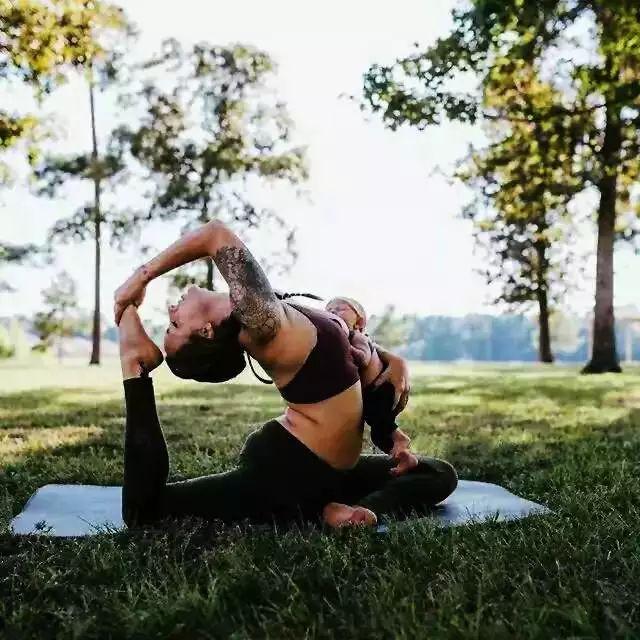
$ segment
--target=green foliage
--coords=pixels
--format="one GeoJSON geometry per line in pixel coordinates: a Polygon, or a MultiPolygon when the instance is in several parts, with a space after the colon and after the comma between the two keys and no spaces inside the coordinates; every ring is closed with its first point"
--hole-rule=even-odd
{"type": "Polygon", "coordinates": [[[52,227],[49,234],[52,241],[73,242],[82,242],[95,237],[97,222],[105,230],[109,232],[109,240],[111,244],[120,248],[134,237],[143,221],[147,219],[146,215],[133,208],[119,206],[118,189],[126,184],[126,160],[120,147],[113,141],[105,153],[94,159],[90,153],[84,153],[66,156],[47,156],[34,171],[35,185],[38,194],[52,198],[60,195],[68,182],[81,181],[99,182],[102,196],[99,215],[97,215],[95,202],[88,202],[80,206],[73,215],[58,220],[52,227]]]}
{"type": "MultiPolygon", "coordinates": [[[[448,119],[471,123],[481,118],[499,123],[504,127],[497,139],[499,146],[487,152],[508,161],[507,168],[513,167],[530,204],[536,191],[544,209],[556,214],[564,212],[569,201],[579,193],[594,186],[600,193],[598,212],[599,247],[594,330],[594,353],[588,371],[619,371],[615,347],[613,314],[613,236],[633,240],[640,229],[638,195],[634,187],[640,177],[640,108],[637,97],[640,92],[640,23],[637,2],[631,0],[574,2],[562,0],[540,2],[472,0],[453,13],[453,27],[450,34],[422,52],[417,44],[415,52],[388,66],[374,64],[364,77],[364,99],[366,107],[378,113],[391,129],[406,124],[421,129],[448,119]],[[460,78],[466,78],[471,89],[460,91],[460,78]]],[[[503,203],[493,202],[500,216],[515,214],[522,218],[523,209],[510,201],[515,189],[505,187],[503,203]]],[[[508,227],[496,240],[506,241],[513,235],[508,227]]],[[[533,214],[533,224],[541,215],[529,206],[525,212],[533,214]]]]}
{"type": "MultiPolygon", "coordinates": [[[[593,152],[586,146],[580,147],[581,163],[576,162],[574,151],[576,147],[575,138],[584,128],[585,114],[572,117],[502,122],[487,119],[484,128],[490,143],[487,147],[471,152],[466,161],[459,166],[456,176],[472,189],[475,196],[462,215],[474,222],[476,242],[483,254],[484,274],[487,283],[498,292],[495,300],[514,308],[537,304],[540,327],[538,333],[540,358],[544,361],[552,361],[549,325],[549,316],[553,308],[572,287],[572,266],[575,261],[573,237],[578,226],[567,209],[572,198],[583,189],[583,176],[579,169],[589,163],[593,152]]],[[[493,74],[484,100],[495,109],[504,109],[518,103],[532,112],[540,112],[562,104],[562,95],[551,84],[540,79],[538,72],[520,59],[501,66],[501,74],[493,74]]]]}
{"type": "Polygon", "coordinates": [[[15,349],[11,342],[11,338],[9,333],[4,326],[0,325],[0,359],[4,359],[12,357],[15,355],[15,349]]]}
{"type": "MultiPolygon", "coordinates": [[[[0,268],[4,264],[22,264],[24,263],[37,264],[42,261],[47,262],[52,258],[48,247],[42,247],[32,244],[27,244],[19,245],[0,242],[0,268]]],[[[0,279],[0,292],[5,291],[13,291],[13,287],[6,281],[0,279]]]]}
{"type": "Polygon", "coordinates": [[[394,305],[388,305],[380,316],[372,316],[368,323],[367,331],[376,342],[386,347],[392,349],[398,346],[406,344],[415,320],[414,316],[404,315],[400,316],[396,314],[394,305]]]}
{"type": "Polygon", "coordinates": [[[37,351],[46,351],[52,346],[56,338],[70,337],[79,328],[78,305],[77,301],[76,284],[67,272],[61,272],[47,289],[43,290],[42,294],[45,310],[37,313],[33,321],[33,327],[40,339],[40,343],[33,348],[37,351]]]}
{"type": "MultiPolygon", "coordinates": [[[[122,482],[122,389],[115,369],[103,380],[104,371],[66,368],[18,370],[2,365],[0,376],[5,382],[0,400],[0,558],[6,579],[0,580],[0,615],[7,638],[110,638],[434,638],[636,638],[640,630],[640,527],[638,371],[615,377],[578,378],[573,371],[540,372],[536,367],[431,368],[413,377],[411,401],[399,420],[419,451],[452,460],[462,478],[497,483],[522,496],[549,505],[555,514],[514,522],[441,529],[424,520],[381,536],[367,530],[323,532],[316,529],[285,531],[242,527],[223,527],[194,520],[137,532],[72,539],[10,537],[5,527],[37,487],[54,482],[118,485],[122,482]]],[[[230,469],[249,431],[281,410],[281,399],[272,389],[246,385],[198,385],[154,376],[159,411],[171,455],[172,481],[230,469]]]]}
{"type": "Polygon", "coordinates": [[[107,4],[86,1],[81,3],[82,9],[96,12],[90,15],[82,36],[87,43],[93,43],[85,56],[78,58],[75,65],[85,71],[90,107],[90,122],[86,123],[91,128],[92,146],[91,152],[61,156],[48,155],[38,162],[34,170],[36,191],[41,195],[55,197],[67,182],[89,180],[93,187],[93,200],[80,206],[72,216],[59,219],[50,230],[50,240],[75,241],[94,240],[96,272],[95,276],[93,345],[90,364],[100,364],[100,289],[101,249],[103,226],[109,231],[111,244],[121,246],[137,228],[142,218],[136,210],[119,208],[119,201],[113,192],[116,186],[124,182],[126,174],[122,158],[122,151],[116,140],[110,139],[106,154],[101,155],[99,151],[95,112],[95,100],[98,89],[103,89],[119,80],[118,65],[124,70],[126,66],[123,61],[124,52],[135,32],[120,9],[107,4]],[[105,196],[111,196],[111,202],[106,202],[105,196]]]}
{"type": "MultiPolygon", "coordinates": [[[[531,121],[541,117],[545,119],[575,115],[575,104],[586,105],[586,112],[598,109],[608,98],[616,107],[634,106],[638,87],[637,67],[640,57],[639,30],[636,3],[632,0],[604,3],[594,0],[576,3],[559,0],[536,3],[520,1],[472,0],[453,12],[453,27],[449,35],[438,39],[434,45],[422,52],[417,42],[413,54],[400,58],[392,65],[373,64],[363,79],[366,107],[380,113],[386,124],[393,128],[406,124],[421,128],[441,122],[443,118],[472,123],[483,117],[498,119],[531,121]],[[567,28],[579,23],[588,37],[597,36],[598,53],[609,59],[604,69],[597,56],[582,64],[563,57],[553,70],[558,83],[565,80],[574,81],[576,103],[572,104],[570,91],[565,94],[566,103],[545,105],[541,112],[532,111],[518,84],[512,86],[512,92],[520,99],[514,104],[506,103],[499,108],[484,102],[486,88],[515,63],[540,63],[553,47],[586,46],[568,33],[567,28]],[[453,83],[461,74],[470,74],[480,80],[480,85],[465,91],[453,83]],[[590,108],[587,98],[596,98],[590,108]]],[[[629,113],[629,123],[634,122],[634,113],[629,113]]]]}
{"type": "MultiPolygon", "coordinates": [[[[121,9],[100,0],[52,0],[46,3],[38,0],[0,0],[0,32],[3,36],[0,48],[0,78],[6,82],[21,82],[32,86],[38,99],[65,82],[69,73],[76,69],[84,69],[104,57],[107,52],[95,35],[103,29],[119,29],[123,22],[121,9]]],[[[27,154],[32,163],[38,159],[40,142],[50,133],[34,114],[18,114],[0,110],[0,152],[23,141],[27,142],[27,154]]],[[[0,184],[11,179],[7,168],[3,164],[0,184]]]]}
{"type": "Polygon", "coordinates": [[[0,76],[18,75],[23,80],[37,87],[39,91],[48,92],[65,81],[64,67],[86,68],[87,62],[98,59],[105,54],[104,48],[96,38],[96,30],[120,28],[123,20],[121,9],[100,0],[55,0],[45,3],[34,0],[4,0],[0,5],[0,28],[3,34],[3,44],[0,60],[0,76]]]}
{"type": "Polygon", "coordinates": [[[0,263],[20,263],[37,253],[40,248],[32,244],[24,245],[18,245],[6,243],[0,243],[0,263]]]}
{"type": "MultiPolygon", "coordinates": [[[[142,98],[144,109],[141,125],[136,129],[124,127],[119,132],[120,138],[153,181],[153,190],[148,194],[152,202],[149,216],[164,219],[181,218],[188,227],[221,218],[237,227],[254,228],[272,223],[282,231],[285,222],[273,211],[258,207],[247,195],[246,187],[253,177],[270,183],[285,182],[295,184],[307,177],[303,150],[290,144],[291,123],[284,105],[275,99],[267,86],[275,65],[266,53],[245,45],[222,47],[201,43],[186,51],[173,39],[164,43],[162,54],[145,65],[148,76],[140,93],[133,100],[136,105],[138,96],[142,98]]],[[[212,287],[212,271],[206,278],[212,287]]],[[[289,231],[288,244],[293,240],[289,231]]]]}
{"type": "MultiPolygon", "coordinates": [[[[52,240],[72,241],[84,241],[94,237],[98,233],[97,226],[108,228],[111,243],[121,247],[137,229],[143,217],[137,210],[118,206],[119,199],[114,193],[117,187],[125,185],[127,177],[124,151],[115,136],[108,139],[106,152],[100,154],[95,143],[97,135],[92,105],[91,119],[87,124],[92,130],[94,148],[89,152],[61,155],[45,155],[34,167],[35,189],[38,194],[52,198],[59,196],[67,183],[75,181],[91,181],[100,194],[94,196],[93,202],[80,206],[72,216],[58,220],[51,229],[50,235],[52,240]]],[[[135,32],[121,9],[103,3],[98,5],[92,4],[93,9],[104,13],[90,22],[90,37],[94,47],[83,68],[86,73],[88,91],[93,105],[97,90],[112,87],[129,73],[123,58],[135,32]]]]}

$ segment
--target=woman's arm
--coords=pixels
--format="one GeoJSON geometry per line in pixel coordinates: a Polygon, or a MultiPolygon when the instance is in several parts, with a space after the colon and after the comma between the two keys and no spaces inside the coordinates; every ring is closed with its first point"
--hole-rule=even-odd
{"type": "Polygon", "coordinates": [[[359,369],[365,369],[370,363],[373,351],[372,345],[367,337],[359,331],[350,332],[349,339],[351,346],[351,352],[355,362],[359,369]]]}
{"type": "Polygon", "coordinates": [[[275,295],[263,270],[238,236],[222,223],[213,221],[183,236],[151,260],[137,269],[125,284],[115,292],[115,315],[117,324],[125,308],[139,300],[147,284],[154,279],[176,268],[202,258],[211,256],[229,287],[229,292],[234,312],[254,341],[263,344],[275,337],[285,318],[283,306],[275,295]]]}

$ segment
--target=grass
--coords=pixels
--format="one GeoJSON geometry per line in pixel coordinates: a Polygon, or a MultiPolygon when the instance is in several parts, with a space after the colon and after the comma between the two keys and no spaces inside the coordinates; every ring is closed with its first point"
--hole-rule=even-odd
{"type": "MultiPolygon", "coordinates": [[[[2,365],[0,407],[0,634],[10,638],[437,638],[639,638],[640,632],[640,376],[637,369],[621,375],[582,377],[569,368],[507,367],[421,367],[413,382],[412,400],[401,421],[420,451],[450,459],[462,477],[500,483],[520,495],[549,505],[555,514],[516,522],[439,530],[423,519],[382,536],[363,530],[326,534],[314,529],[280,532],[242,527],[226,528],[193,520],[162,530],[101,536],[77,540],[12,537],[7,524],[37,487],[50,482],[119,484],[122,476],[122,405],[115,363],[101,371],[78,365],[57,369],[2,365]]],[[[156,381],[163,423],[172,456],[172,477],[176,479],[223,470],[232,464],[246,434],[279,410],[280,401],[271,388],[241,384],[212,387],[173,381],[165,374],[156,381]]]]}

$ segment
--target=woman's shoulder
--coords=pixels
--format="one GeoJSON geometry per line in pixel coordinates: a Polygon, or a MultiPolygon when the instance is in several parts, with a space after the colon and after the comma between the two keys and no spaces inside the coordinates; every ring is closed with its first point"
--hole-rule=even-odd
{"type": "Polygon", "coordinates": [[[340,326],[340,327],[347,336],[350,334],[349,329],[344,320],[337,315],[323,309],[309,307],[304,305],[300,305],[295,303],[291,303],[287,301],[283,304],[290,306],[294,311],[303,315],[313,323],[315,324],[314,320],[325,320],[332,321],[340,326]]]}

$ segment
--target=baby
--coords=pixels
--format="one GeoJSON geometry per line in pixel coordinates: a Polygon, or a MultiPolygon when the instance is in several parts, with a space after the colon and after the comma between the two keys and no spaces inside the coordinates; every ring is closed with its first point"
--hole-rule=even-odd
{"type": "Polygon", "coordinates": [[[393,408],[395,392],[393,385],[388,381],[375,388],[372,384],[383,371],[384,366],[370,339],[364,333],[367,321],[366,313],[362,305],[355,300],[344,297],[335,297],[327,303],[326,310],[342,318],[350,330],[350,339],[353,357],[360,370],[360,375],[363,392],[363,407],[364,419],[371,428],[371,439],[376,446],[389,455],[399,464],[392,471],[393,475],[398,475],[417,465],[417,457],[409,450],[410,438],[399,429],[395,422],[396,413],[393,408]]]}

